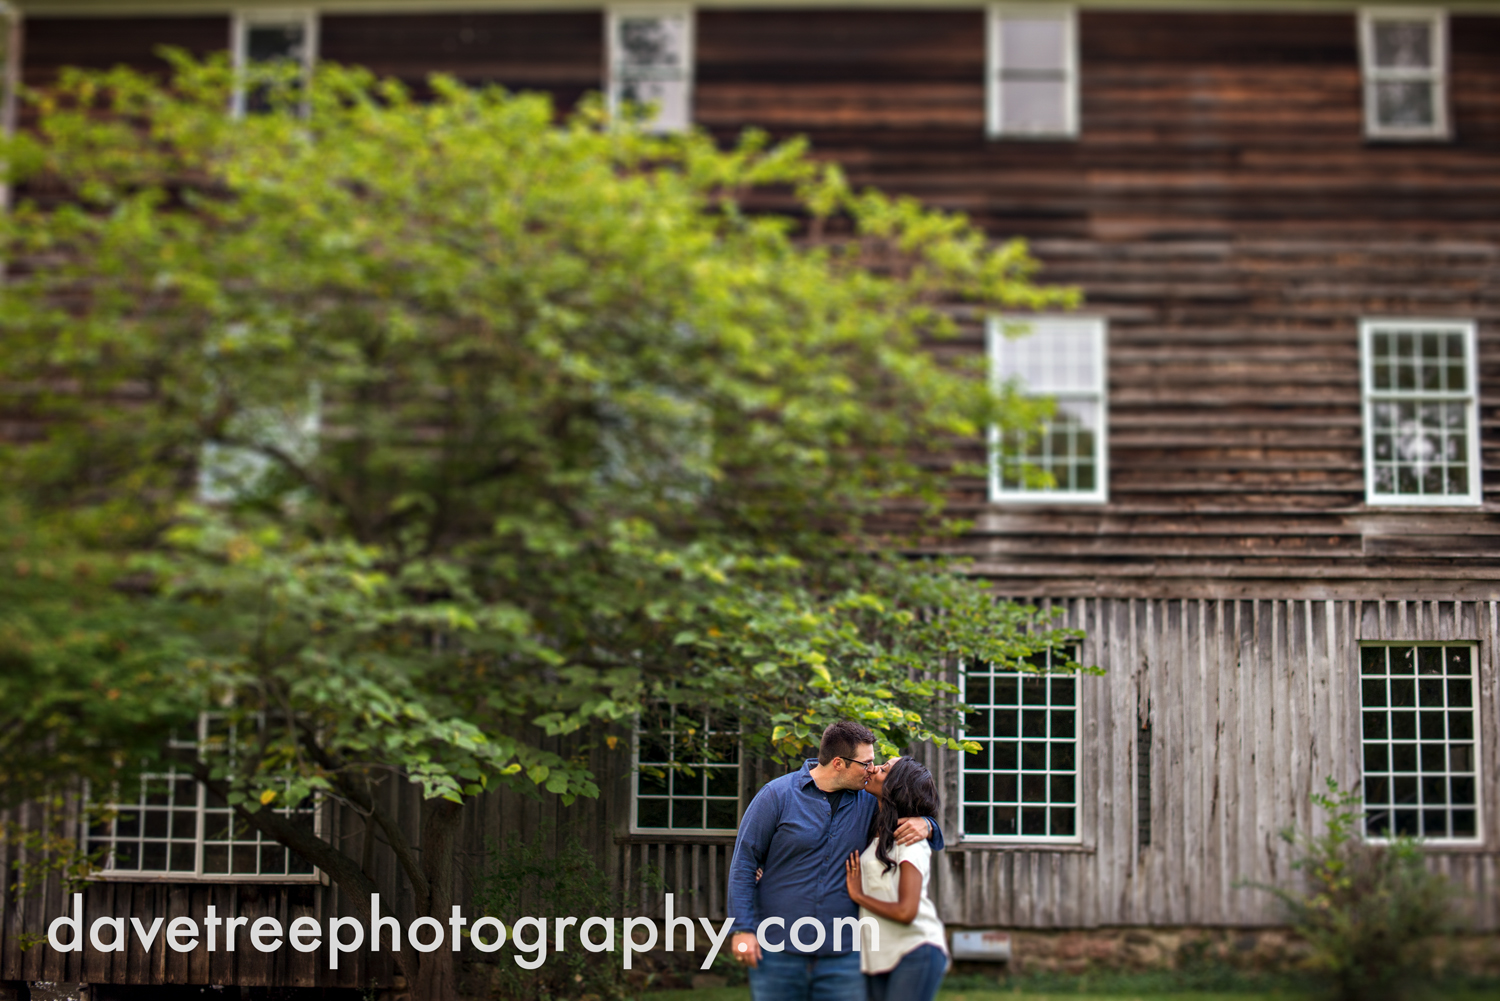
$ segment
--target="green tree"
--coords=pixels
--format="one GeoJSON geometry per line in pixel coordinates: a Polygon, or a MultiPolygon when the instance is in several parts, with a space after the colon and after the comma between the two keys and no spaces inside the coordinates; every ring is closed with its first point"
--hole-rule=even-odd
{"type": "MultiPolygon", "coordinates": [[[[996,246],[963,218],[846,186],[838,170],[752,132],[726,150],[702,134],[662,137],[604,119],[594,104],[559,124],[547,99],[435,80],[427,102],[362,71],[324,66],[309,90],[271,88],[273,111],[235,121],[226,114],[232,71],[178,56],[169,85],[127,72],[73,73],[34,100],[38,125],[3,153],[28,193],[0,226],[0,252],[16,263],[0,309],[0,380],[7,410],[39,433],[5,452],[13,557],[54,569],[13,580],[3,626],[1,778],[10,797],[49,792],[81,775],[104,785],[171,756],[165,736],[215,706],[242,736],[183,762],[252,825],[323,868],[359,910],[373,891],[370,849],[344,851],[272,809],[316,795],[356,808],[382,833],[425,914],[448,915],[454,835],[465,803],[499,785],[571,799],[598,793],[585,761],[543,751],[538,735],[573,734],[587,748],[654,700],[736,711],[760,754],[796,755],[830,719],[852,715],[878,730],[884,751],[944,737],[955,718],[952,688],[924,672],[958,657],[1012,663],[1070,636],[941,564],[890,555],[942,541],[942,496],[991,425],[1024,431],[1046,415],[1046,405],[989,385],[977,358],[931,350],[958,332],[953,310],[1067,305],[1072,295],[1031,284],[1035,264],[1019,242],[996,246]],[[385,781],[418,782],[425,801],[419,845],[411,845],[373,791],[385,781]]],[[[404,952],[399,963],[425,999],[451,995],[451,954],[404,952]]]]}

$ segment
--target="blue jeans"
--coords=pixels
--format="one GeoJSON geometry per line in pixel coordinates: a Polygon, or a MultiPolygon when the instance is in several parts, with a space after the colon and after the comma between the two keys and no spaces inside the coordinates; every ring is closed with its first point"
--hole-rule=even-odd
{"type": "Polygon", "coordinates": [[[923,944],[905,955],[894,969],[885,973],[872,975],[867,978],[869,1001],[933,1001],[946,972],[949,957],[934,944],[923,944]]]}
{"type": "Polygon", "coordinates": [[[866,1001],[866,977],[861,973],[859,953],[853,952],[819,956],[799,953],[789,946],[783,953],[763,951],[758,966],[748,970],[752,1001],[866,1001]]]}

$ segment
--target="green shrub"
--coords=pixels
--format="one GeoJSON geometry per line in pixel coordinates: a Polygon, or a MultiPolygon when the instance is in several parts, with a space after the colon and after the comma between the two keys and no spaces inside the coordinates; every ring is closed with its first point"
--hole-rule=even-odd
{"type": "Polygon", "coordinates": [[[1293,867],[1307,875],[1306,888],[1293,889],[1253,884],[1274,894],[1285,907],[1295,930],[1310,944],[1312,964],[1331,979],[1340,1001],[1388,1001],[1409,996],[1418,989],[1420,976],[1429,972],[1432,939],[1455,931],[1454,891],[1446,879],[1428,870],[1419,838],[1399,837],[1385,843],[1367,843],[1359,833],[1362,820],[1359,794],[1345,791],[1330,776],[1326,793],[1311,797],[1326,817],[1327,829],[1321,836],[1286,828],[1280,836],[1302,851],[1293,867]]]}
{"type": "MultiPolygon", "coordinates": [[[[576,832],[563,828],[554,851],[548,846],[549,838],[539,836],[524,840],[512,833],[504,841],[488,839],[486,862],[476,883],[475,902],[478,912],[498,917],[509,931],[520,917],[610,916],[617,913],[618,905],[606,874],[576,832]]],[[[613,952],[596,954],[585,951],[571,937],[568,949],[558,953],[549,948],[546,962],[536,970],[527,970],[512,962],[510,947],[494,955],[500,959],[490,982],[502,998],[530,1001],[563,1001],[567,999],[618,999],[626,995],[620,958],[613,952]]],[[[549,920],[549,946],[553,945],[549,920]]]]}

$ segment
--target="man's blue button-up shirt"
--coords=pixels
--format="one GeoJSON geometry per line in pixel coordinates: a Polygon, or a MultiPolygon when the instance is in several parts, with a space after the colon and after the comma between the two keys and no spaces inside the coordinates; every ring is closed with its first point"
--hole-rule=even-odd
{"type": "MultiPolygon", "coordinates": [[[[741,821],[729,875],[728,906],[735,932],[756,931],[761,919],[774,916],[784,919],[786,931],[801,917],[816,918],[826,932],[821,949],[795,950],[818,955],[834,954],[834,920],[858,917],[858,909],[847,894],[844,861],[851,851],[861,851],[868,845],[868,832],[878,803],[874,796],[861,788],[828,794],[818,789],[810,773],[817,760],[807,759],[802,769],[768,782],[755,796],[741,821]],[[756,868],[764,870],[757,886],[756,868]]],[[[839,952],[851,951],[855,934],[846,928],[839,936],[839,952]]],[[[931,840],[935,851],[944,848],[940,829],[934,824],[931,840]]],[[[800,941],[810,946],[817,936],[810,927],[799,934],[800,941]]],[[[787,932],[768,927],[765,940],[774,943],[787,932]]]]}

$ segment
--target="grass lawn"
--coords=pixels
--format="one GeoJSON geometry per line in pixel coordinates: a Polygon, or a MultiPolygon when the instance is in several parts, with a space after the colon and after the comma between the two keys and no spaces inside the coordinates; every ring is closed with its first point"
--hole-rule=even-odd
{"type": "MultiPolygon", "coordinates": [[[[1187,985],[1177,986],[1150,975],[1122,974],[1107,978],[1097,991],[1089,991],[1090,984],[1039,984],[1009,988],[987,987],[981,978],[965,977],[940,991],[937,1001],[1324,1001],[1325,997],[1309,984],[1292,982],[1247,982],[1237,991],[1232,981],[1197,986],[1227,987],[1227,990],[1189,990],[1187,985]]],[[[1485,982],[1431,983],[1423,997],[1424,1001],[1500,1001],[1500,984],[1485,982]]],[[[642,995],[642,1001],[751,1001],[748,986],[711,989],[660,991],[642,995]]]]}
{"type": "MultiPolygon", "coordinates": [[[[1215,993],[1125,994],[1064,994],[1017,991],[959,989],[940,991],[937,1001],[1304,1001],[1306,995],[1280,994],[1215,993]]],[[[747,987],[693,991],[687,990],[656,992],[642,995],[644,1001],[749,1001],[750,995],[747,987]]]]}
{"type": "MultiPolygon", "coordinates": [[[[1317,1001],[1317,996],[1302,993],[1174,992],[1123,993],[1114,991],[1104,994],[1049,993],[1020,990],[975,990],[964,988],[940,991],[937,1001],[1317,1001]]],[[[749,1001],[750,995],[747,987],[700,990],[678,990],[648,993],[642,996],[643,1001],[749,1001]]],[[[1443,1001],[1496,1001],[1497,993],[1481,990],[1440,991],[1443,1001]]]]}

